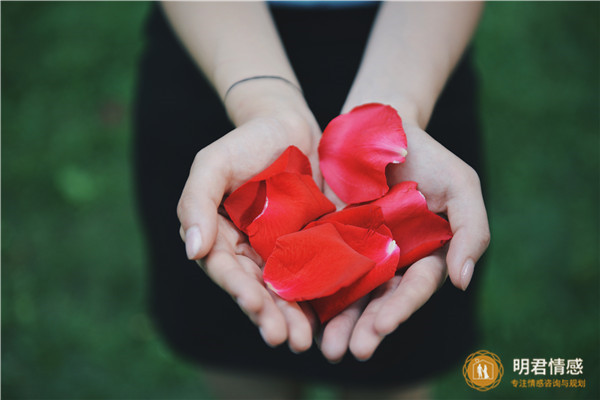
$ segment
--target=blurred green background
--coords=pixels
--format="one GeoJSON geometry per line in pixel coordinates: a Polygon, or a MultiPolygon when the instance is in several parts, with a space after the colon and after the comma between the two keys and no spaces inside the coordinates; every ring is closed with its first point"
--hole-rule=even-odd
{"type": "MultiPolygon", "coordinates": [[[[144,248],[133,199],[131,165],[131,114],[137,62],[143,48],[142,26],[150,6],[147,2],[24,3],[1,2],[2,110],[2,394],[4,398],[206,398],[210,396],[197,369],[176,359],[160,341],[146,314],[144,248]]],[[[600,398],[599,206],[600,3],[489,3],[475,40],[476,60],[481,77],[481,105],[487,157],[488,210],[493,234],[480,297],[481,347],[499,355],[504,364],[505,376],[499,387],[483,394],[466,386],[459,365],[436,380],[436,398],[600,398]],[[549,389],[513,388],[509,380],[519,377],[512,370],[512,358],[558,358],[583,358],[585,388],[549,389]]],[[[315,386],[307,398],[327,398],[336,394],[327,388],[315,386]]]]}

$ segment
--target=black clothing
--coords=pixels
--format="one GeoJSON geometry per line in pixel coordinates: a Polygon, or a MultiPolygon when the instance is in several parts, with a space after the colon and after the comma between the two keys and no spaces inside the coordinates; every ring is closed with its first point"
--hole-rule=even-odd
{"type": "MultiPolygon", "coordinates": [[[[138,197],[149,249],[151,312],[160,331],[171,347],[184,358],[201,364],[270,373],[337,383],[362,385],[397,385],[425,378],[449,366],[460,364],[473,349],[475,337],[474,306],[476,281],[465,294],[447,282],[424,307],[384,340],[369,362],[358,362],[348,353],[340,364],[330,365],[314,345],[306,354],[294,355],[285,345],[272,349],[265,345],[257,330],[229,296],[208,278],[195,263],[187,260],[184,246],[178,234],[179,224],[175,209],[196,152],[233,129],[218,98],[176,38],[159,9],[155,6],[146,28],[147,44],[141,64],[135,116],[135,160],[138,197]]],[[[273,6],[271,10],[290,59],[310,106],[322,128],[339,113],[357,70],[377,6],[342,9],[293,9],[273,6]]],[[[479,152],[479,134],[476,115],[476,82],[468,53],[455,71],[438,103],[427,132],[476,169],[480,167],[479,152]]]]}

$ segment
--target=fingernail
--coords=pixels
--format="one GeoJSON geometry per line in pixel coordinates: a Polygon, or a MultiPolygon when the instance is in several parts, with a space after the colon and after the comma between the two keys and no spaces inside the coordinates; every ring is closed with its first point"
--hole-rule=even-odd
{"type": "Polygon", "coordinates": [[[461,274],[461,279],[462,291],[466,290],[472,278],[472,277],[474,270],[474,264],[473,260],[469,259],[465,262],[465,263],[462,269],[461,274]]]}
{"type": "Polygon", "coordinates": [[[289,343],[288,345],[289,349],[292,353],[296,354],[296,355],[301,353],[302,352],[295,350],[289,343]]]}
{"type": "Polygon", "coordinates": [[[202,242],[200,231],[197,226],[192,226],[186,231],[185,236],[186,240],[185,243],[187,256],[190,260],[195,258],[200,249],[202,242]]]}
{"type": "Polygon", "coordinates": [[[259,332],[264,341],[269,347],[273,348],[276,346],[274,346],[270,343],[269,342],[266,338],[266,336],[262,326],[259,327],[259,332]]]}

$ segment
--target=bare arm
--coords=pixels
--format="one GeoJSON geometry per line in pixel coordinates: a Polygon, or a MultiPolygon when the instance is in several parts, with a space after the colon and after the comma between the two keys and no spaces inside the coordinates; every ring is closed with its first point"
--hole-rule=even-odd
{"type": "Polygon", "coordinates": [[[222,98],[229,86],[235,82],[248,76],[268,74],[279,75],[297,83],[265,4],[261,2],[236,3],[228,2],[163,2],[163,9],[176,33],[192,57],[222,98]]]}
{"type": "Polygon", "coordinates": [[[389,2],[382,5],[376,21],[360,68],[344,106],[343,112],[349,111],[352,107],[372,101],[376,101],[394,105],[404,119],[417,123],[424,130],[434,106],[449,76],[470,40],[480,16],[482,4],[475,2],[389,2]]]}
{"type": "Polygon", "coordinates": [[[328,324],[323,335],[321,349],[327,358],[334,360],[341,358],[348,347],[358,359],[368,359],[385,336],[393,331],[428,300],[449,275],[454,285],[463,290],[468,286],[475,263],[486,249],[489,241],[489,229],[478,177],[475,171],[433,139],[424,131],[436,102],[449,76],[470,40],[481,13],[481,4],[472,2],[390,2],[382,5],[369,40],[361,66],[343,108],[343,113],[358,105],[370,102],[390,104],[397,109],[403,121],[408,140],[408,155],[405,163],[390,168],[390,182],[409,180],[416,181],[431,210],[448,216],[454,235],[447,252],[438,252],[415,263],[402,277],[398,276],[372,294],[371,300],[358,302],[328,324]]]}
{"type": "MultiPolygon", "coordinates": [[[[218,208],[224,196],[264,169],[290,145],[296,145],[317,165],[316,147],[320,131],[299,89],[298,84],[265,4],[257,2],[232,3],[228,2],[165,2],[163,6],[168,19],[187,50],[225,103],[227,111],[236,128],[199,152],[195,158],[178,206],[182,238],[186,243],[187,258],[204,261],[199,263],[210,277],[236,300],[242,309],[257,326],[266,342],[271,345],[278,345],[287,339],[292,350],[301,351],[310,347],[312,339],[311,321],[298,304],[286,302],[269,293],[262,283],[260,266],[262,261],[250,247],[245,237],[225,218],[218,214],[218,208]],[[273,75],[282,77],[291,83],[276,79],[263,79],[248,81],[235,86],[225,98],[225,93],[236,82],[256,75],[273,75]]],[[[199,135],[205,127],[198,127],[199,135]]]]}

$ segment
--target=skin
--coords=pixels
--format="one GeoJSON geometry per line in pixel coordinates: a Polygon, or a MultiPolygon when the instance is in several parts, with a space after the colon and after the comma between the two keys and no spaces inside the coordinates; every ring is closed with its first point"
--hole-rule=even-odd
{"type": "Polygon", "coordinates": [[[367,305],[357,304],[331,321],[325,328],[321,350],[329,360],[340,360],[348,347],[357,360],[366,360],[370,358],[383,338],[405,321],[433,295],[449,275],[452,282],[459,289],[466,290],[472,276],[475,264],[489,245],[490,235],[479,179],[474,170],[428,135],[424,130],[438,98],[449,75],[461,56],[473,33],[482,9],[479,3],[426,3],[400,2],[383,4],[375,24],[361,66],[342,111],[346,112],[358,105],[375,101],[392,105],[401,114],[408,141],[409,153],[404,164],[392,167],[388,179],[390,185],[410,179],[419,183],[419,189],[425,196],[432,211],[447,215],[454,235],[446,252],[440,251],[413,264],[402,277],[398,276],[375,291],[367,305]]]}
{"type": "Polygon", "coordinates": [[[292,82],[266,79],[248,81],[235,87],[223,101],[228,113],[237,128],[197,153],[177,209],[188,258],[196,260],[213,281],[230,294],[244,312],[257,326],[267,345],[276,346],[287,341],[291,351],[300,352],[309,348],[315,335],[323,355],[332,362],[340,360],[348,350],[359,360],[370,358],[382,340],[423,305],[448,277],[457,288],[465,291],[472,276],[475,264],[489,244],[490,234],[478,176],[475,171],[433,139],[424,131],[438,96],[471,37],[481,11],[479,3],[386,3],[381,7],[360,68],[342,111],[346,112],[355,106],[369,102],[391,104],[402,116],[409,145],[409,154],[405,163],[391,169],[388,179],[391,184],[405,180],[417,181],[432,211],[447,215],[454,234],[449,246],[417,262],[402,276],[397,276],[335,317],[323,327],[319,327],[313,313],[304,306],[284,301],[266,289],[261,278],[262,261],[251,248],[244,237],[218,210],[223,197],[268,166],[291,144],[300,148],[311,160],[316,182],[337,206],[344,206],[324,183],[318,172],[317,145],[321,132],[301,93],[294,85],[299,86],[278,37],[265,5],[257,2],[242,3],[166,2],[163,6],[169,20],[201,70],[222,98],[232,84],[247,77],[259,75],[279,75],[292,82]]]}

